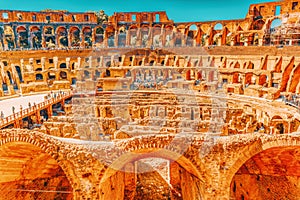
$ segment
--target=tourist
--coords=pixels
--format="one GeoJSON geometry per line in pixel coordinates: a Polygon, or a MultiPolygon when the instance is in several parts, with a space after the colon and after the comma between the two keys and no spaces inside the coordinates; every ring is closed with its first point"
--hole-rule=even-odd
{"type": "Polygon", "coordinates": [[[16,107],[12,106],[12,112],[15,113],[15,108],[16,107]]]}
{"type": "Polygon", "coordinates": [[[2,110],[1,112],[0,116],[1,114],[1,119],[4,119],[4,114],[2,110]]]}

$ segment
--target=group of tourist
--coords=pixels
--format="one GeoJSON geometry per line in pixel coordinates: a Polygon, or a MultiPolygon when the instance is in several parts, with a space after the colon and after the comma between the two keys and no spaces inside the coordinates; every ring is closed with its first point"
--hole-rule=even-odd
{"type": "Polygon", "coordinates": [[[153,77],[148,77],[144,79],[137,77],[135,81],[130,85],[130,90],[148,89],[158,89],[158,87],[159,87],[166,84],[166,82],[171,79],[168,79],[168,77],[165,81],[162,77],[160,77],[155,80],[154,81],[153,77]]]}
{"type": "MultiPolygon", "coordinates": [[[[47,95],[44,97],[46,101],[47,100],[52,98],[56,98],[60,96],[60,95],[64,95],[66,93],[63,91],[59,90],[58,92],[54,92],[52,91],[47,95]]],[[[5,115],[3,111],[1,111],[0,114],[0,118],[3,119],[5,118],[5,115]]],[[[11,109],[12,109],[12,113],[15,114],[16,110],[15,106],[12,106],[11,109]]],[[[30,109],[32,107],[32,103],[30,102],[28,102],[28,108],[30,109]]],[[[21,106],[20,104],[20,110],[22,113],[23,108],[22,104],[21,106]]],[[[33,107],[37,106],[36,105],[35,101],[33,104],[33,107]]]]}
{"type": "Polygon", "coordinates": [[[46,100],[48,100],[52,98],[56,98],[60,96],[65,94],[65,92],[60,90],[58,92],[54,92],[52,91],[43,98],[46,100]]]}

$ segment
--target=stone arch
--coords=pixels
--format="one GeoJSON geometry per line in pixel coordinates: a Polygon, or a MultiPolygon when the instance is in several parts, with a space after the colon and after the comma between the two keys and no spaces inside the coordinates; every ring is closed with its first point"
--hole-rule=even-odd
{"type": "Polygon", "coordinates": [[[22,82],[23,82],[22,70],[21,69],[19,66],[15,66],[15,69],[18,75],[19,81],[22,82]]]}
{"type": "Polygon", "coordinates": [[[258,84],[262,86],[266,86],[267,83],[268,85],[268,78],[267,74],[263,74],[259,75],[259,80],[258,84]]]}
{"type": "Polygon", "coordinates": [[[22,48],[29,48],[30,46],[29,47],[28,36],[28,29],[27,31],[26,27],[22,26],[18,26],[16,29],[17,32],[18,46],[22,48]]]}
{"type": "Polygon", "coordinates": [[[253,138],[249,139],[247,143],[250,143],[248,144],[244,143],[245,147],[239,151],[238,156],[233,162],[229,169],[228,170],[225,175],[225,179],[224,190],[227,190],[229,195],[230,193],[230,186],[234,176],[239,170],[248,160],[261,153],[274,148],[296,147],[298,148],[300,147],[300,143],[299,138],[292,136],[281,136],[281,135],[275,138],[270,138],[267,136],[259,135],[261,136],[253,136],[253,138]]]}
{"type": "Polygon", "coordinates": [[[53,27],[51,26],[45,26],[43,30],[44,35],[45,39],[45,47],[52,48],[54,48],[56,45],[55,32],[53,27]]]}
{"type": "Polygon", "coordinates": [[[94,42],[96,46],[101,46],[103,43],[104,39],[104,35],[105,31],[103,27],[102,26],[98,26],[94,28],[95,34],[94,42]]]}
{"type": "Polygon", "coordinates": [[[214,26],[214,30],[219,30],[220,32],[223,28],[223,24],[221,23],[216,23],[214,26]]]}
{"type": "Polygon", "coordinates": [[[10,83],[11,84],[15,83],[14,82],[13,77],[11,71],[7,71],[7,76],[10,83]]]}
{"type": "Polygon", "coordinates": [[[87,26],[82,29],[83,38],[82,38],[84,46],[87,47],[91,47],[92,45],[92,31],[91,27],[87,26]]]}
{"type": "MultiPolygon", "coordinates": [[[[20,150],[20,145],[27,147],[23,149],[28,149],[28,147],[31,149],[36,150],[41,153],[39,155],[40,158],[41,154],[45,155],[45,158],[52,159],[56,162],[57,166],[61,168],[67,179],[70,185],[72,190],[70,191],[72,194],[75,189],[76,182],[78,182],[77,177],[74,176],[70,170],[75,166],[69,167],[73,164],[59,156],[59,151],[62,146],[59,146],[60,143],[49,137],[41,134],[42,133],[32,131],[22,130],[13,129],[8,131],[1,131],[0,134],[2,136],[0,140],[0,149],[8,145],[14,147],[12,146],[16,146],[17,152],[19,148],[20,150]]],[[[23,152],[21,157],[26,157],[23,152]]],[[[31,153],[28,157],[32,157],[31,153]]]]}
{"type": "Polygon", "coordinates": [[[59,74],[59,79],[62,80],[68,80],[68,72],[64,71],[60,71],[59,74]]]}
{"type": "Polygon", "coordinates": [[[38,72],[35,76],[35,80],[38,81],[43,81],[44,77],[43,78],[43,74],[39,73],[38,72]]]}
{"type": "Polygon", "coordinates": [[[294,65],[295,57],[292,57],[289,63],[285,68],[282,74],[282,79],[280,87],[280,91],[282,92],[287,90],[288,82],[290,78],[290,76],[294,68],[294,65]]]}
{"type": "Polygon", "coordinates": [[[157,47],[161,47],[162,45],[161,29],[161,26],[160,25],[156,25],[152,28],[153,42],[153,46],[157,47]]]}
{"type": "Polygon", "coordinates": [[[7,48],[10,49],[14,49],[16,47],[15,40],[15,35],[13,30],[11,26],[7,25],[4,26],[4,32],[3,30],[5,39],[7,42],[7,48]]]}
{"type": "Polygon", "coordinates": [[[126,39],[127,31],[125,26],[121,26],[120,28],[119,26],[118,33],[118,46],[122,47],[126,46],[126,39]]]}
{"type": "Polygon", "coordinates": [[[243,46],[243,38],[242,40],[243,36],[243,30],[240,25],[237,25],[237,27],[235,33],[236,33],[234,37],[234,45],[239,46],[243,46]]]}
{"type": "Polygon", "coordinates": [[[252,84],[252,79],[253,73],[251,72],[249,72],[245,74],[245,79],[244,81],[246,88],[247,86],[252,84]]]}
{"type": "Polygon", "coordinates": [[[138,44],[138,29],[137,25],[132,25],[129,27],[129,31],[128,29],[130,37],[129,42],[130,46],[137,46],[138,44]]]}
{"type": "Polygon", "coordinates": [[[270,30],[270,32],[276,31],[273,29],[275,29],[281,26],[282,24],[282,20],[278,18],[274,18],[274,19],[269,21],[268,25],[268,29],[270,30]]]}
{"type": "Polygon", "coordinates": [[[298,66],[292,70],[288,83],[287,87],[288,92],[296,93],[296,92],[300,93],[299,92],[298,90],[297,92],[297,87],[299,87],[300,73],[300,64],[298,64],[298,66]]]}
{"type": "Polygon", "coordinates": [[[60,63],[59,68],[64,69],[68,68],[67,67],[67,65],[64,61],[63,63],[60,63]]]}
{"type": "MultiPolygon", "coordinates": [[[[280,28],[282,23],[281,19],[277,18],[275,18],[269,22],[269,26],[268,31],[270,33],[270,37],[269,39],[271,44],[274,45],[278,45],[283,43],[283,39],[280,28]]],[[[268,41],[265,42],[268,43],[268,41]]]]}
{"type": "Polygon", "coordinates": [[[187,34],[187,38],[186,45],[189,46],[194,46],[195,44],[195,37],[197,36],[199,28],[196,24],[192,24],[188,27],[187,34]]]}
{"type": "MultiPolygon", "coordinates": [[[[104,199],[107,192],[108,193],[113,192],[115,198],[120,197],[114,192],[116,191],[121,192],[120,195],[122,194],[122,189],[116,188],[112,191],[108,191],[105,186],[108,182],[113,184],[111,180],[117,180],[113,178],[115,178],[118,174],[126,172],[127,173],[134,173],[135,168],[130,168],[131,165],[137,161],[147,158],[158,158],[168,160],[176,163],[180,167],[181,167],[195,178],[192,180],[199,180],[197,197],[201,196],[200,200],[204,196],[205,184],[209,184],[206,180],[207,178],[200,174],[199,170],[193,161],[184,156],[180,156],[176,151],[169,149],[165,149],[161,147],[149,144],[147,147],[143,147],[135,146],[134,149],[130,150],[122,155],[114,162],[103,172],[99,178],[100,187],[99,188],[100,194],[102,194],[104,199]]],[[[118,179],[118,185],[114,185],[117,187],[122,187],[122,180],[118,179]]],[[[191,185],[196,183],[193,182],[191,185]]],[[[194,197],[193,199],[198,199],[194,197]]]]}
{"type": "Polygon", "coordinates": [[[34,48],[41,48],[42,46],[42,34],[41,30],[39,26],[32,26],[29,28],[30,34],[31,46],[34,48]]]}
{"type": "Polygon", "coordinates": [[[80,30],[78,26],[74,26],[70,27],[69,33],[70,37],[70,43],[71,47],[79,47],[80,45],[81,40],[80,37],[80,30]]]}
{"type": "Polygon", "coordinates": [[[150,30],[149,26],[145,26],[145,25],[141,27],[141,34],[142,42],[142,46],[146,47],[149,46],[149,40],[150,30]]]}
{"type": "Polygon", "coordinates": [[[251,26],[251,30],[261,30],[265,24],[265,21],[261,19],[257,19],[259,20],[254,21],[251,26]]]}
{"type": "MultiPolygon", "coordinates": [[[[124,163],[134,160],[140,159],[142,157],[154,156],[155,157],[159,156],[160,157],[171,160],[178,160],[179,164],[181,164],[192,171],[193,174],[204,182],[208,182],[209,181],[208,177],[204,176],[200,171],[206,171],[208,175],[210,171],[200,159],[198,155],[193,154],[194,149],[193,144],[198,145],[198,140],[194,140],[194,138],[188,137],[178,137],[168,135],[166,136],[157,136],[149,135],[138,138],[137,137],[129,139],[125,142],[120,141],[115,143],[115,146],[120,149],[119,153],[115,155],[113,159],[114,161],[110,166],[111,169],[121,169],[124,165],[124,163]],[[180,144],[185,144],[181,146],[177,146],[180,144]]],[[[106,178],[103,173],[100,177],[99,182],[102,178],[106,178]]]]}
{"type": "Polygon", "coordinates": [[[56,31],[57,39],[57,43],[60,48],[64,47],[68,47],[69,43],[68,38],[68,34],[67,30],[64,26],[60,26],[58,27],[57,27],[56,31]]]}
{"type": "Polygon", "coordinates": [[[165,28],[165,33],[164,46],[168,47],[173,46],[173,41],[172,43],[173,37],[173,26],[171,25],[167,25],[165,28]]]}
{"type": "Polygon", "coordinates": [[[106,42],[108,42],[108,46],[111,47],[115,46],[115,30],[113,26],[109,26],[106,28],[105,35],[106,33],[106,37],[108,41],[106,42]]]}

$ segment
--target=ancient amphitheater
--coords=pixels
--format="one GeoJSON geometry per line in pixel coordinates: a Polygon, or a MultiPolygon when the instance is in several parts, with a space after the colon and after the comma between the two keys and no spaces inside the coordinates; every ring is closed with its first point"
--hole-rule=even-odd
{"type": "Polygon", "coordinates": [[[300,0],[284,0],[275,2],[250,5],[244,19],[219,21],[178,23],[170,20],[165,12],[138,12],[116,13],[109,17],[103,11],[78,13],[56,10],[46,10],[39,12],[0,10],[0,112],[0,199],[26,200],[31,199],[119,200],[128,199],[142,200],[251,199],[300,199],[300,28],[300,0]]]}

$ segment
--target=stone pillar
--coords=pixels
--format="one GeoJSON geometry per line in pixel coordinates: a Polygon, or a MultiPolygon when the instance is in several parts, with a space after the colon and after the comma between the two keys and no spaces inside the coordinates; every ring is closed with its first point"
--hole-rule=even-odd
{"type": "Polygon", "coordinates": [[[95,31],[97,31],[93,28],[91,28],[92,34],[91,38],[92,36],[92,47],[94,47],[96,43],[95,38],[96,34],[95,31]]]}
{"type": "Polygon", "coordinates": [[[187,36],[184,34],[182,34],[181,37],[182,42],[182,46],[186,46],[186,44],[187,36]]]}
{"type": "Polygon", "coordinates": [[[118,47],[118,31],[115,31],[114,38],[114,46],[117,47],[118,47]]]}
{"type": "Polygon", "coordinates": [[[131,66],[135,66],[135,55],[132,56],[131,66]]]}
{"type": "Polygon", "coordinates": [[[81,29],[80,36],[80,41],[81,39],[80,47],[85,47],[85,41],[84,34],[81,29]]]}
{"type": "Polygon", "coordinates": [[[58,69],[58,57],[53,57],[54,68],[57,69],[58,69]]]}
{"type": "Polygon", "coordinates": [[[41,29],[42,31],[41,35],[42,39],[42,43],[41,41],[42,48],[46,48],[46,42],[44,32],[44,28],[42,25],[41,29]]]}
{"type": "Polygon", "coordinates": [[[100,68],[103,67],[103,56],[100,56],[99,66],[100,68]]]}
{"type": "Polygon", "coordinates": [[[48,118],[52,117],[53,114],[52,105],[49,105],[47,108],[48,118]]]}
{"type": "Polygon", "coordinates": [[[67,57],[66,60],[66,65],[67,69],[70,69],[70,57],[67,57]]]}
{"type": "Polygon", "coordinates": [[[142,33],[140,28],[138,28],[137,31],[137,39],[136,46],[141,47],[142,45],[142,33]]]}
{"type": "Polygon", "coordinates": [[[92,62],[92,56],[89,56],[89,68],[92,68],[93,67],[92,62]]]}
{"type": "Polygon", "coordinates": [[[81,68],[81,58],[79,56],[77,59],[78,68],[81,68]]]}
{"type": "Polygon", "coordinates": [[[124,45],[129,46],[130,46],[130,39],[131,35],[129,30],[126,30],[126,44],[124,45]]]}

